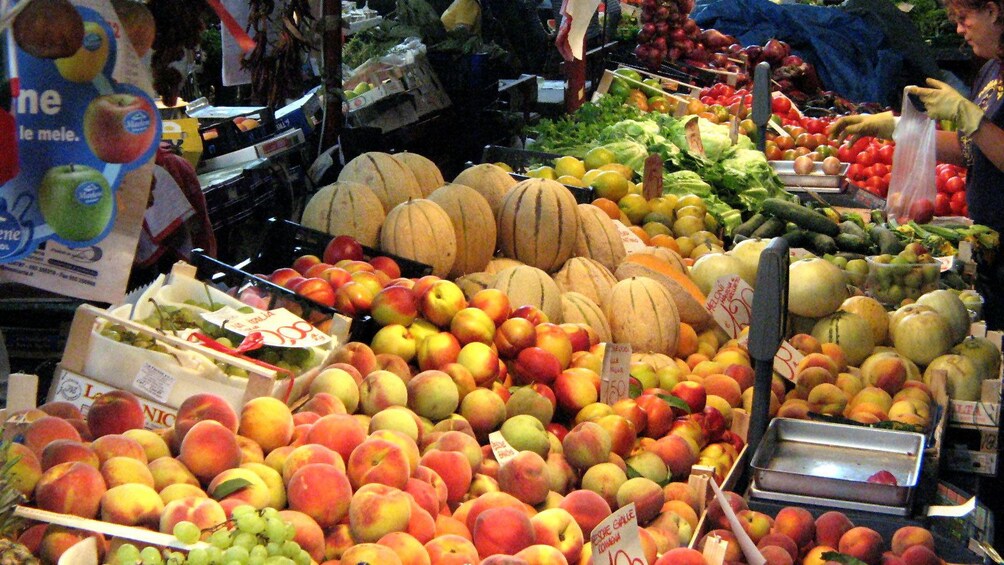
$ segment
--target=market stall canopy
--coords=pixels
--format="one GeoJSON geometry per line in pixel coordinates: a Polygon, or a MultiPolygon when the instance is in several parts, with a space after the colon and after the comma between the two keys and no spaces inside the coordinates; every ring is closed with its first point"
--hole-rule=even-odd
{"type": "Polygon", "coordinates": [[[762,44],[773,37],[791,44],[793,52],[814,64],[825,86],[855,101],[892,104],[897,95],[897,76],[903,71],[905,57],[889,43],[883,30],[869,23],[860,17],[838,9],[796,4],[779,5],[767,0],[705,0],[697,3],[692,16],[703,29],[714,28],[724,33],[736,36],[743,45],[762,44]]]}

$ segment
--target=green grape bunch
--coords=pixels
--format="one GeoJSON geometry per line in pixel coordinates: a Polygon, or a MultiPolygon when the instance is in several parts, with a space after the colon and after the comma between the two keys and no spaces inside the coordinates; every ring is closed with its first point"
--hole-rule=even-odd
{"type": "Polygon", "coordinates": [[[150,546],[140,549],[131,544],[123,544],[116,551],[110,565],[228,565],[232,564],[261,565],[307,565],[311,563],[311,556],[294,541],[295,527],[281,519],[278,509],[270,508],[258,510],[247,504],[234,509],[230,520],[205,530],[188,521],[181,521],[175,525],[172,533],[179,542],[192,547],[187,552],[174,550],[163,550],[150,546]],[[194,545],[202,539],[207,544],[194,545]]]}

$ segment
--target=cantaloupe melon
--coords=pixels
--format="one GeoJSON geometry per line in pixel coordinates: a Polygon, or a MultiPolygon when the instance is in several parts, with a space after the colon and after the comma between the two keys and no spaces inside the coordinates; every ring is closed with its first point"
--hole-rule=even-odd
{"type": "Polygon", "coordinates": [[[385,218],[385,213],[381,202],[374,192],[365,185],[348,181],[333,183],[321,188],[306,204],[300,223],[306,227],[324,232],[333,236],[342,235],[350,235],[365,246],[376,247],[379,242],[379,232],[385,218]]]}
{"type": "Polygon", "coordinates": [[[598,207],[590,204],[579,204],[577,208],[579,215],[579,224],[574,251],[575,255],[591,258],[599,262],[612,272],[625,256],[625,247],[617,229],[609,216],[598,207]]]}
{"type": "Polygon", "coordinates": [[[606,303],[610,292],[617,279],[609,270],[597,261],[584,257],[571,257],[553,277],[559,288],[564,292],[576,292],[584,295],[602,308],[606,303]]]}
{"type": "Polygon", "coordinates": [[[584,295],[576,292],[566,292],[561,295],[562,302],[563,322],[568,323],[581,323],[589,325],[597,334],[601,342],[609,342],[611,338],[610,328],[602,309],[593,301],[584,295]]]}
{"type": "Polygon", "coordinates": [[[358,156],[347,163],[339,174],[337,181],[351,181],[363,184],[371,188],[380,200],[384,209],[388,213],[395,206],[410,199],[417,199],[423,197],[419,183],[413,172],[390,154],[379,152],[367,152],[358,156]]]}
{"type": "Polygon", "coordinates": [[[613,288],[605,309],[614,342],[621,343],[629,343],[634,351],[661,353],[671,356],[675,355],[678,343],[680,323],[678,311],[670,293],[663,285],[652,279],[644,277],[635,277],[619,281],[613,288]]]}
{"type": "Polygon", "coordinates": [[[492,208],[493,214],[497,216],[502,200],[507,192],[518,183],[508,172],[497,165],[486,163],[473,166],[462,171],[452,182],[469,186],[482,194],[492,208]]]}
{"type": "Polygon", "coordinates": [[[710,328],[714,322],[713,318],[705,307],[706,298],[697,286],[686,274],[678,271],[668,263],[659,259],[655,255],[631,254],[619,265],[614,273],[615,277],[619,280],[642,276],[656,280],[669,291],[678,310],[680,320],[693,326],[695,330],[700,331],[710,328]]]}
{"type": "Polygon", "coordinates": [[[489,261],[485,269],[486,272],[496,274],[506,269],[511,267],[523,265],[525,263],[513,259],[502,257],[496,257],[489,261]]]}
{"type": "Polygon", "coordinates": [[[502,254],[548,272],[557,271],[573,253],[578,229],[578,212],[574,197],[563,185],[549,179],[531,178],[519,183],[506,194],[498,214],[498,239],[502,254]]]}
{"type": "Polygon", "coordinates": [[[410,169],[417,179],[423,197],[427,197],[431,192],[444,185],[445,181],[440,170],[433,161],[419,154],[407,152],[393,154],[392,156],[410,169]]]}
{"type": "Polygon", "coordinates": [[[537,268],[527,265],[519,265],[499,272],[492,287],[505,292],[509,298],[513,310],[524,305],[531,305],[541,310],[552,323],[560,323],[562,319],[562,309],[561,292],[556,284],[547,273],[537,268]]]}
{"type": "Polygon", "coordinates": [[[457,278],[455,282],[460,287],[469,302],[474,296],[478,292],[487,288],[491,288],[497,277],[495,274],[484,272],[475,272],[457,278]]]}
{"type": "Polygon", "coordinates": [[[657,371],[664,367],[675,363],[672,357],[661,353],[632,353],[632,362],[639,362],[648,364],[657,371]]]}
{"type": "Polygon", "coordinates": [[[456,258],[457,248],[453,225],[447,213],[436,203],[426,199],[413,199],[397,205],[388,213],[381,232],[380,246],[384,251],[421,262],[432,266],[432,274],[444,278],[450,271],[456,258]]]}
{"type": "Polygon", "coordinates": [[[489,204],[479,193],[467,186],[451,183],[436,189],[429,195],[428,199],[440,205],[452,221],[457,241],[457,257],[448,276],[455,278],[470,273],[483,271],[492,258],[496,244],[496,228],[489,204]]]}
{"type": "Polygon", "coordinates": [[[653,256],[661,260],[666,262],[681,273],[688,274],[689,269],[678,252],[665,247],[648,246],[629,255],[639,255],[646,255],[653,256]]]}

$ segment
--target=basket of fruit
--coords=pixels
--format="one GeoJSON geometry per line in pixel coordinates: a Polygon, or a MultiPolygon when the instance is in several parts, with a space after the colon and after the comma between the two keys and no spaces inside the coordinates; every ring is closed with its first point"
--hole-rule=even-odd
{"type": "Polygon", "coordinates": [[[902,253],[896,256],[885,254],[866,258],[868,265],[868,273],[864,280],[864,292],[886,306],[897,306],[906,298],[915,299],[927,292],[937,289],[940,281],[940,263],[929,256],[925,258],[911,258],[902,253]]]}

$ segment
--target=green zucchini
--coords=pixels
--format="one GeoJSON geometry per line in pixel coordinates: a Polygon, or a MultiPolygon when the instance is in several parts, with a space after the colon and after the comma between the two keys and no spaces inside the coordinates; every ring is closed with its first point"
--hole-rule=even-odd
{"type": "Polygon", "coordinates": [[[845,220],[839,224],[840,233],[852,235],[864,239],[868,237],[864,229],[855,222],[850,220],[845,220]]]}
{"type": "Polygon", "coordinates": [[[865,237],[860,237],[854,234],[845,232],[837,235],[834,239],[836,244],[841,251],[845,251],[857,253],[868,254],[872,249],[872,243],[865,237]]]}
{"type": "Polygon", "coordinates": [[[838,247],[834,238],[824,233],[809,231],[808,236],[812,247],[818,254],[835,253],[838,251],[838,247]]]}
{"type": "Polygon", "coordinates": [[[797,229],[784,233],[782,237],[788,242],[789,247],[796,248],[803,248],[811,243],[807,230],[797,229]]]}
{"type": "Polygon", "coordinates": [[[903,244],[895,233],[887,228],[878,225],[874,225],[869,232],[869,238],[878,246],[880,254],[887,254],[896,255],[901,252],[904,248],[903,244]]]}
{"type": "Polygon", "coordinates": [[[820,233],[832,237],[837,235],[840,231],[837,223],[823,214],[810,209],[802,205],[777,198],[766,198],[762,205],[762,210],[771,215],[796,224],[803,229],[820,233]]]}
{"type": "Polygon", "coordinates": [[[770,217],[752,233],[752,237],[759,238],[771,238],[781,236],[785,230],[785,222],[777,217],[770,217]]]}
{"type": "Polygon", "coordinates": [[[748,237],[767,220],[768,216],[761,213],[756,213],[733,230],[733,235],[739,236],[739,235],[748,237]]]}

